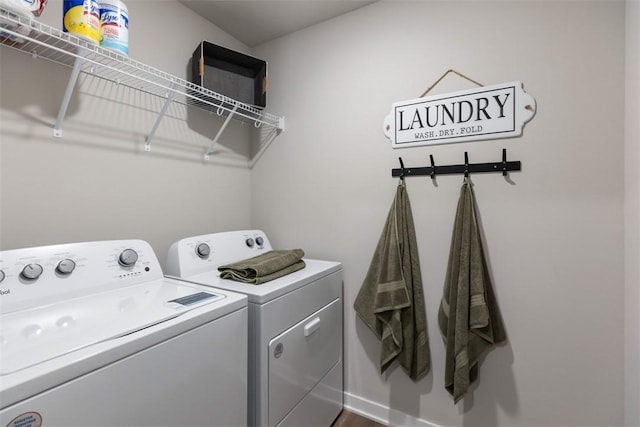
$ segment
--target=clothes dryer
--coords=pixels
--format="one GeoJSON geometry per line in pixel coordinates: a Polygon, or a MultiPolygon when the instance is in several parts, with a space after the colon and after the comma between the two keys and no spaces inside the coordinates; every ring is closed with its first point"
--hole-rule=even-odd
{"type": "Polygon", "coordinates": [[[68,244],[0,251],[0,427],[75,426],[246,426],[248,308],[246,295],[205,287],[165,278],[155,255],[148,243],[140,240],[126,240],[68,244]]]}
{"type": "Polygon", "coordinates": [[[191,283],[209,286],[215,291],[222,289],[247,295],[249,303],[249,426],[330,426],[343,408],[343,328],[342,267],[341,263],[304,258],[306,268],[260,285],[247,284],[220,278],[218,266],[250,258],[269,251],[272,247],[265,233],[259,230],[243,230],[190,237],[178,241],[170,246],[165,270],[169,277],[180,278],[191,283]]]}

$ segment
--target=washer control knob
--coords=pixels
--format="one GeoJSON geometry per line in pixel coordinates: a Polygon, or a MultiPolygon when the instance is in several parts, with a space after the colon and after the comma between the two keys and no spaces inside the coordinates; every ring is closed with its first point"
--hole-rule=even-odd
{"type": "Polygon", "coordinates": [[[257,245],[258,243],[258,246],[262,247],[264,242],[264,239],[261,237],[256,237],[256,240],[255,238],[257,245]]]}
{"type": "Polygon", "coordinates": [[[130,267],[134,266],[138,259],[138,255],[136,251],[132,249],[124,249],[120,254],[118,258],[118,262],[121,266],[126,267],[130,267]]]}
{"type": "Polygon", "coordinates": [[[76,266],[75,262],[73,260],[69,259],[63,259],[57,264],[56,268],[56,272],[62,275],[67,275],[71,274],[74,270],[76,266]]]}
{"type": "Polygon", "coordinates": [[[245,241],[246,245],[250,248],[252,248],[254,245],[254,239],[252,238],[247,238],[245,241]]]}
{"type": "Polygon", "coordinates": [[[0,282],[2,282],[3,281],[5,277],[5,273],[1,270],[0,271],[0,282]]]}
{"type": "Polygon", "coordinates": [[[209,257],[210,253],[210,246],[205,243],[201,243],[196,246],[196,247],[195,251],[198,257],[202,259],[205,259],[209,257]]]}
{"type": "Polygon", "coordinates": [[[30,280],[34,280],[38,279],[43,272],[43,268],[41,265],[33,263],[34,264],[29,264],[24,267],[21,273],[21,276],[25,279],[30,280]]]}

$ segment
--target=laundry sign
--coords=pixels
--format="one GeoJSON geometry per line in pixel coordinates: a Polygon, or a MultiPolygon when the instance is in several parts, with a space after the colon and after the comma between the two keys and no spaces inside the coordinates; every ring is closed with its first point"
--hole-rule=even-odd
{"type": "Polygon", "coordinates": [[[525,124],[534,116],[536,106],[535,99],[524,91],[520,81],[506,83],[405,101],[392,104],[391,112],[384,118],[383,127],[385,136],[390,139],[393,148],[397,148],[492,139],[517,137],[521,135],[525,124]]]}

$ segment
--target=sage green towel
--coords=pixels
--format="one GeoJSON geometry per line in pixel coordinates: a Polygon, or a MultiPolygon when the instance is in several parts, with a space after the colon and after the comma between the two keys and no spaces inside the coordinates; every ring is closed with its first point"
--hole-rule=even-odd
{"type": "Polygon", "coordinates": [[[456,403],[464,396],[470,386],[477,378],[479,357],[492,346],[506,340],[506,335],[492,287],[484,253],[475,208],[475,196],[470,181],[465,179],[460,195],[455,218],[443,295],[438,314],[439,327],[446,345],[445,368],[445,387],[456,403]]]}
{"type": "Polygon", "coordinates": [[[367,274],[354,303],[354,308],[360,317],[381,341],[380,369],[383,373],[396,358],[408,377],[416,381],[430,370],[430,353],[428,341],[426,315],[417,245],[410,203],[403,182],[398,186],[395,198],[376,248],[367,274]]]}
{"type": "Polygon", "coordinates": [[[303,250],[299,249],[291,250],[273,250],[252,258],[219,267],[220,275],[221,278],[234,280],[246,283],[259,284],[267,282],[299,270],[304,268],[305,264],[302,258],[304,254],[303,250]]]}

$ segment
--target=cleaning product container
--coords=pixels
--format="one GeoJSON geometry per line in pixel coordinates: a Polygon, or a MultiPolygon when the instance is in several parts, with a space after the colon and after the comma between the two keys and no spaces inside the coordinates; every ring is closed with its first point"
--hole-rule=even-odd
{"type": "Polygon", "coordinates": [[[63,31],[70,33],[82,38],[98,43],[100,35],[100,12],[98,0],[64,0],[63,5],[63,31]]]}
{"type": "Polygon", "coordinates": [[[128,56],[129,20],[128,9],[124,2],[117,0],[101,0],[99,5],[100,7],[100,45],[106,48],[117,50],[122,53],[128,56]]]}

